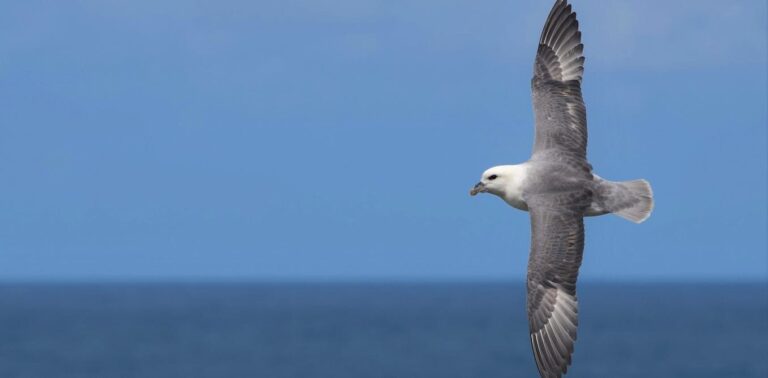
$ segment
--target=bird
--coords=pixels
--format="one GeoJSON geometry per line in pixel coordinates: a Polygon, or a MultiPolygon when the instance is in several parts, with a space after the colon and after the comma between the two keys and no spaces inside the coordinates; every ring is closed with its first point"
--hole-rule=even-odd
{"type": "Polygon", "coordinates": [[[511,206],[529,213],[531,228],[531,243],[527,273],[527,311],[531,348],[541,378],[557,378],[566,374],[571,364],[578,323],[578,303],[576,285],[584,248],[584,217],[614,214],[636,223],[642,223],[651,215],[654,205],[652,188],[645,179],[617,182],[606,180],[595,174],[587,158],[587,117],[581,87],[584,70],[584,48],[576,14],[567,0],[556,0],[545,23],[538,45],[531,84],[535,131],[532,153],[528,161],[520,164],[496,166],[485,171],[480,180],[470,191],[472,197],[483,192],[497,196],[511,206]]]}

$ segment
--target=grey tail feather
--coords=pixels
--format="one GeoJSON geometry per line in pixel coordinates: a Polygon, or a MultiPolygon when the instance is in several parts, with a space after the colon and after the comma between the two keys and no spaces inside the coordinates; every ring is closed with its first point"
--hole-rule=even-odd
{"type": "Polygon", "coordinates": [[[641,223],[648,219],[653,211],[654,205],[653,192],[650,183],[645,180],[641,179],[637,180],[615,183],[622,188],[621,193],[628,197],[625,201],[620,201],[622,206],[611,211],[615,214],[621,217],[636,223],[641,223]]]}

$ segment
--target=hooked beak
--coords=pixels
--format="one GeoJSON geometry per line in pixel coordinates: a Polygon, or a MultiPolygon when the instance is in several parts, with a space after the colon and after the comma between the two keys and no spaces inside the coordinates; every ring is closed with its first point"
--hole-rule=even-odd
{"type": "Polygon", "coordinates": [[[479,182],[470,190],[470,194],[471,196],[475,196],[480,193],[485,192],[487,191],[485,186],[486,185],[481,182],[479,182]]]}

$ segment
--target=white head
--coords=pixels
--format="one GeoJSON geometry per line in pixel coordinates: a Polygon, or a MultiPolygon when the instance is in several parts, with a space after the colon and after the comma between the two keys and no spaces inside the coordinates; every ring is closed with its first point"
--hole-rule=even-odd
{"type": "Polygon", "coordinates": [[[480,193],[489,193],[500,197],[513,206],[519,208],[526,207],[522,195],[522,186],[526,176],[526,170],[524,165],[506,165],[491,168],[485,171],[482,176],[480,182],[475,185],[470,191],[470,195],[474,196],[480,193]]]}

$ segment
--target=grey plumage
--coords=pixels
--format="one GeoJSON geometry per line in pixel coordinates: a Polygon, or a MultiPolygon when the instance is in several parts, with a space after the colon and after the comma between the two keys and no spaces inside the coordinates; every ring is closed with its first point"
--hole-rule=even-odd
{"type": "Polygon", "coordinates": [[[586,108],[582,97],[581,86],[584,69],[583,45],[576,14],[566,0],[558,0],[553,7],[543,29],[535,61],[532,87],[535,118],[535,139],[532,156],[529,162],[532,180],[523,194],[530,213],[532,234],[527,283],[528,296],[527,303],[531,343],[538,369],[542,377],[559,377],[566,372],[571,362],[578,323],[578,303],[576,293],[576,284],[584,246],[584,216],[614,212],[636,222],[646,219],[652,207],[652,196],[649,185],[643,180],[626,183],[613,183],[592,175],[592,168],[587,159],[587,129],[586,108]]]}
{"type": "Polygon", "coordinates": [[[586,109],[581,92],[584,59],[578,20],[567,1],[558,0],[552,9],[542,32],[535,61],[532,87],[535,118],[535,140],[531,159],[535,180],[524,195],[529,208],[532,231],[527,283],[527,307],[532,347],[537,366],[542,377],[558,377],[567,372],[577,335],[578,317],[578,304],[576,294],[576,284],[584,246],[584,231],[583,218],[591,204],[593,195],[589,188],[592,180],[591,167],[586,159],[587,135],[586,109]]]}
{"type": "Polygon", "coordinates": [[[602,179],[598,176],[593,174],[595,184],[596,200],[593,205],[587,212],[586,216],[600,215],[609,213],[613,213],[631,221],[636,223],[640,223],[646,220],[650,215],[654,206],[652,189],[649,183],[645,180],[637,180],[622,182],[614,182],[602,179]]]}
{"type": "Polygon", "coordinates": [[[541,36],[534,66],[534,76],[532,80],[532,88],[536,127],[533,155],[552,153],[567,154],[572,158],[586,160],[587,136],[586,110],[581,93],[581,82],[584,69],[583,46],[576,16],[566,1],[557,1],[550,14],[541,36]]]}
{"type": "Polygon", "coordinates": [[[570,164],[557,161],[538,161],[533,159],[529,162],[533,179],[525,196],[529,208],[531,223],[531,248],[528,267],[527,288],[527,307],[532,348],[536,362],[542,377],[559,377],[568,370],[574,348],[578,323],[578,304],[576,294],[576,284],[584,246],[584,229],[583,218],[593,201],[594,194],[590,189],[590,176],[579,167],[570,167],[570,164]]]}
{"type": "Polygon", "coordinates": [[[576,286],[584,248],[584,217],[613,213],[638,223],[647,219],[653,208],[653,194],[647,181],[612,182],[594,175],[587,159],[587,116],[581,90],[584,67],[583,45],[576,15],[566,0],[556,0],[543,29],[535,59],[532,86],[532,97],[535,116],[535,138],[531,158],[523,164],[498,166],[485,171],[480,182],[471,189],[470,195],[487,192],[498,196],[511,206],[530,213],[531,229],[531,243],[527,281],[527,307],[531,345],[540,376],[546,378],[558,378],[567,372],[572,359],[579,321],[576,286]]]}

